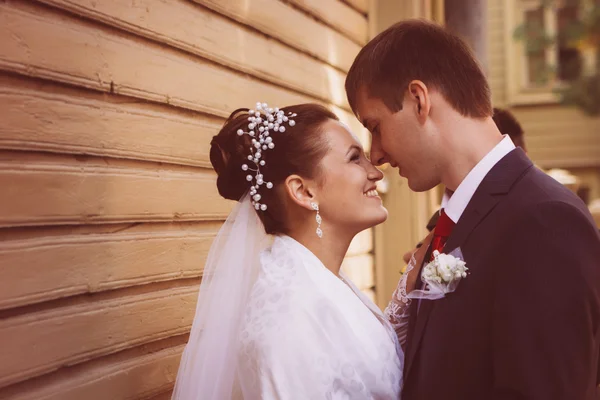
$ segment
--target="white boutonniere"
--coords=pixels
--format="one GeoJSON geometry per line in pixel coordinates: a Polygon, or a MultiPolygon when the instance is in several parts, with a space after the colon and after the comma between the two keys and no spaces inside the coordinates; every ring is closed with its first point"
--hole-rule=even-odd
{"type": "Polygon", "coordinates": [[[408,298],[416,298],[433,300],[442,298],[447,294],[455,291],[461,279],[466,278],[468,269],[462,255],[462,253],[459,248],[448,254],[442,253],[436,250],[433,253],[434,259],[423,267],[421,278],[424,285],[423,290],[415,290],[408,294],[408,298]]]}

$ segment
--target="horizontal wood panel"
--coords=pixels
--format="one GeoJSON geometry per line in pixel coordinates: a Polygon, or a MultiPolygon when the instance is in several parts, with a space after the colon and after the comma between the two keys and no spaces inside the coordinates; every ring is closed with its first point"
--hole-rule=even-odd
{"type": "Polygon", "coordinates": [[[218,0],[193,0],[239,22],[250,26],[293,47],[310,54],[344,71],[348,71],[355,57],[360,50],[360,46],[344,36],[301,12],[278,0],[230,0],[226,1],[218,0]]]}
{"type": "Polygon", "coordinates": [[[538,123],[545,124],[551,128],[555,124],[565,125],[592,126],[597,127],[600,122],[600,118],[591,118],[575,107],[569,107],[557,105],[549,105],[545,106],[541,105],[540,106],[522,107],[511,108],[512,112],[519,117],[519,122],[524,123],[538,123]]]}
{"type": "Polygon", "coordinates": [[[369,11],[369,1],[374,1],[372,0],[341,0],[344,1],[359,11],[366,15],[369,11]]]}
{"type": "Polygon", "coordinates": [[[600,140],[598,140],[598,133],[600,129],[600,118],[591,118],[575,108],[558,106],[536,106],[538,107],[516,108],[512,110],[525,131],[525,140],[529,156],[542,167],[561,167],[600,166],[600,140]]]}
{"type": "Polygon", "coordinates": [[[600,140],[596,140],[593,136],[587,137],[588,136],[574,134],[570,137],[568,133],[565,133],[558,135],[547,134],[545,138],[541,132],[537,132],[533,129],[533,133],[540,133],[537,135],[531,135],[525,138],[527,148],[532,147],[532,151],[534,154],[541,151],[551,150],[560,154],[567,155],[573,151],[581,151],[596,150],[600,148],[600,140]]]}
{"type": "Polygon", "coordinates": [[[0,185],[3,189],[3,194],[0,198],[0,227],[60,224],[88,224],[112,222],[186,221],[224,219],[234,203],[221,199],[216,188],[216,175],[213,171],[204,169],[182,170],[155,165],[143,166],[122,161],[67,157],[42,157],[38,155],[25,156],[19,153],[0,153],[0,185]]]}
{"type": "Polygon", "coordinates": [[[164,103],[222,116],[226,116],[241,105],[252,105],[260,98],[269,103],[295,104],[305,102],[312,99],[252,79],[205,61],[159,45],[142,41],[128,35],[121,35],[111,29],[107,29],[39,7],[16,1],[8,1],[0,5],[0,68],[15,72],[164,103]],[[139,64],[144,68],[133,68],[139,64]]]}
{"type": "Polygon", "coordinates": [[[62,366],[72,365],[143,344],[188,332],[192,322],[198,293],[197,283],[193,285],[165,289],[146,293],[97,301],[52,309],[0,320],[0,359],[12,361],[0,363],[0,387],[50,372],[62,366]]]}
{"type": "Polygon", "coordinates": [[[5,400],[125,400],[147,398],[158,399],[166,394],[170,394],[174,382],[184,345],[179,345],[147,354],[109,362],[92,362],[90,366],[85,365],[81,368],[63,373],[32,385],[23,384],[18,387],[6,389],[4,394],[0,388],[0,397],[5,400]]]}
{"type": "MultiPolygon", "coordinates": [[[[341,71],[233,21],[188,0],[137,0],[134,8],[127,2],[98,2],[94,0],[42,0],[43,2],[108,24],[198,55],[269,81],[285,86],[343,107],[349,109],[343,86],[345,76],[341,71]]],[[[366,20],[359,14],[342,6],[326,10],[331,17],[334,10],[342,13],[336,18],[344,22],[344,26],[356,26],[356,30],[366,30],[366,20]]],[[[337,0],[327,0],[337,4],[337,0]]]]}
{"type": "Polygon", "coordinates": [[[595,166],[600,166],[600,161],[597,155],[600,149],[583,149],[572,152],[571,154],[566,154],[558,150],[544,152],[542,151],[536,152],[535,158],[531,157],[535,164],[544,169],[555,168],[564,168],[564,169],[595,166]]]}
{"type": "Polygon", "coordinates": [[[103,232],[100,228],[96,234],[92,228],[81,234],[40,236],[31,238],[0,241],[0,310],[80,294],[98,292],[161,281],[201,276],[210,246],[220,226],[218,223],[199,223],[175,224],[149,224],[135,225],[127,229],[120,228],[117,232],[103,232]]]}
{"type": "Polygon", "coordinates": [[[360,290],[364,290],[372,288],[375,284],[374,273],[374,263],[373,256],[369,254],[350,257],[345,259],[342,265],[342,270],[360,290]]]}
{"type": "Polygon", "coordinates": [[[65,86],[37,81],[33,82],[14,76],[0,75],[0,107],[3,111],[2,130],[0,137],[0,148],[9,149],[69,153],[126,158],[210,167],[209,154],[209,144],[211,139],[219,130],[224,120],[200,114],[176,111],[173,107],[163,106],[112,96],[106,96],[93,91],[71,89],[65,86]]]}
{"type": "Polygon", "coordinates": [[[359,44],[364,45],[367,41],[368,29],[368,25],[366,17],[348,5],[339,0],[290,0],[291,3],[319,19],[330,25],[359,44]]]}
{"type": "MultiPolygon", "coordinates": [[[[316,101],[313,98],[253,79],[203,60],[157,44],[151,43],[105,28],[40,7],[18,1],[8,0],[0,5],[0,69],[103,91],[126,95],[225,117],[239,107],[254,105],[259,100],[282,106],[316,101]],[[141,69],[132,68],[132,65],[144,65],[141,69]],[[48,48],[57,48],[52,52],[47,52],[48,48]]],[[[366,137],[366,131],[353,115],[334,105],[328,105],[356,134],[366,137]]]]}
{"type": "MultiPolygon", "coordinates": [[[[103,95],[94,91],[76,89],[43,81],[31,81],[25,78],[0,73],[0,108],[5,111],[0,139],[0,148],[7,149],[83,154],[154,161],[206,167],[210,167],[209,154],[209,142],[222,126],[222,119],[192,112],[180,111],[172,107],[144,102],[136,102],[124,97],[103,95]]],[[[351,127],[365,146],[369,145],[368,132],[360,126],[356,119],[333,107],[335,112],[351,127]]]]}

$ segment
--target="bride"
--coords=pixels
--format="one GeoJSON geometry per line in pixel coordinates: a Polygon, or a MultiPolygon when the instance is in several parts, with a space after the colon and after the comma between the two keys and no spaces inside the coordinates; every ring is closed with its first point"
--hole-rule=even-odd
{"type": "Polygon", "coordinates": [[[233,112],[211,144],[210,159],[218,175],[217,187],[223,198],[239,201],[213,242],[204,271],[195,318],[188,343],[182,357],[173,396],[176,400],[271,399],[399,399],[402,382],[403,354],[400,341],[404,341],[408,317],[405,303],[397,299],[391,305],[390,321],[339,269],[354,235],[387,220],[387,213],[376,191],[376,184],[384,175],[369,162],[357,138],[326,108],[311,103],[278,109],[258,102],[254,110],[240,109],[233,112]]]}

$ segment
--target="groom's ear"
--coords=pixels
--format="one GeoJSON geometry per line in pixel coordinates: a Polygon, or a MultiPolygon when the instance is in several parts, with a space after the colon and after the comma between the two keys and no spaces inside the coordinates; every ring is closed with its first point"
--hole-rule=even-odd
{"type": "Polygon", "coordinates": [[[298,175],[290,175],[285,181],[284,185],[288,195],[293,202],[298,205],[309,210],[312,210],[311,206],[311,202],[315,200],[314,191],[311,186],[312,182],[303,178],[298,175]]]}
{"type": "Polygon", "coordinates": [[[415,114],[420,122],[424,123],[428,116],[431,108],[431,100],[429,92],[427,87],[422,81],[418,80],[414,80],[409,83],[408,90],[408,95],[412,101],[411,102],[412,106],[413,104],[415,114]]]}

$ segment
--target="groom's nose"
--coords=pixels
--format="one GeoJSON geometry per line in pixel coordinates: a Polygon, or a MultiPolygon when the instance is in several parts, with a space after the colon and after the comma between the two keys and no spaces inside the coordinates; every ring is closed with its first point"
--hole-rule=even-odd
{"type": "Polygon", "coordinates": [[[379,166],[389,162],[389,160],[387,160],[385,152],[382,150],[380,141],[378,137],[373,137],[371,147],[370,154],[370,158],[372,165],[379,166]]]}

